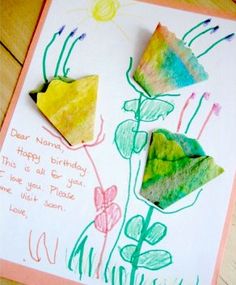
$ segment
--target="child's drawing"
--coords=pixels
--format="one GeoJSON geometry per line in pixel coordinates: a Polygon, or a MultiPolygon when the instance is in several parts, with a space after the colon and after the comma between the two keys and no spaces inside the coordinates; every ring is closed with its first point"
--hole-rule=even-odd
{"type": "MultiPolygon", "coordinates": [[[[40,100],[40,94],[44,94],[45,103],[40,109],[57,128],[60,134],[56,134],[45,126],[44,129],[65,146],[67,150],[75,152],[83,150],[93,169],[93,173],[97,181],[93,188],[94,196],[93,202],[94,218],[80,231],[77,239],[71,248],[67,263],[68,269],[78,274],[81,281],[86,276],[99,279],[112,285],[160,284],[164,281],[149,277],[148,272],[163,270],[174,263],[173,253],[168,249],[158,245],[168,234],[168,226],[155,217],[154,222],[154,214],[170,215],[188,209],[195,204],[202,190],[198,190],[193,202],[178,209],[169,211],[164,209],[179,199],[172,199],[170,204],[165,198],[162,202],[150,199],[138,191],[137,182],[140,178],[140,170],[142,162],[138,155],[147,150],[149,135],[145,127],[146,123],[154,123],[161,119],[163,120],[173,112],[175,108],[173,100],[178,100],[180,93],[162,93],[206,80],[208,76],[203,67],[199,64],[197,59],[207,53],[217,45],[224,40],[231,40],[234,35],[233,33],[217,41],[196,57],[191,51],[189,47],[196,43],[197,39],[207,34],[215,33],[220,27],[215,26],[200,32],[189,40],[192,32],[210,23],[209,18],[190,29],[182,38],[182,42],[178,39],[164,27],[159,24],[137,68],[134,73],[135,84],[130,75],[133,65],[133,58],[131,57],[125,76],[128,84],[138,97],[124,101],[123,109],[130,117],[119,123],[114,132],[114,144],[121,157],[128,163],[128,171],[127,192],[124,205],[119,205],[115,200],[119,190],[116,184],[105,186],[104,184],[97,163],[91,154],[90,150],[102,143],[105,137],[102,118],[99,132],[95,140],[89,143],[93,139],[91,130],[89,138],[81,137],[75,141],[70,139],[50,117],[47,112],[51,108],[46,104],[51,104],[47,99],[51,90],[50,85],[55,79],[60,83],[70,87],[75,81],[68,78],[69,68],[69,59],[76,44],[85,38],[85,32],[72,41],[78,29],[75,29],[69,33],[64,42],[56,64],[53,80],[49,81],[47,71],[47,61],[50,49],[57,37],[61,35],[65,28],[65,25],[55,33],[45,49],[42,63],[43,77],[45,82],[38,90],[31,92],[31,96],[37,104],[40,100]],[[128,218],[128,211],[133,198],[140,202],[147,212],[144,216],[138,213],[128,218]],[[162,57],[155,66],[154,62],[158,56],[156,46],[161,50],[162,57]],[[177,56],[179,49],[186,55],[182,59],[177,56]],[[170,46],[176,48],[176,53],[171,53],[170,46]],[[191,58],[190,65],[186,66],[187,58],[191,58]],[[125,238],[126,244],[121,244],[121,237],[125,238]],[[114,255],[119,257],[122,263],[114,259],[114,255]],[[112,246],[108,247],[109,237],[112,246]],[[79,142],[78,146],[70,146],[79,142]],[[61,137],[62,133],[66,140],[61,137]],[[67,47],[71,41],[70,48],[67,47]]],[[[98,22],[113,22],[121,6],[118,0],[99,0],[93,1],[89,11],[91,17],[98,22]]],[[[204,100],[208,100],[209,95],[206,91],[201,97],[196,108],[185,129],[185,134],[187,134],[202,105],[204,100]]],[[[177,127],[177,133],[181,130],[186,109],[197,96],[193,92],[185,103],[181,111],[177,127]]],[[[214,103],[198,134],[198,139],[203,132],[212,114],[219,114],[220,107],[219,103],[214,103]]],[[[85,101],[91,104],[90,113],[93,117],[90,121],[94,119],[97,88],[97,83],[91,87],[94,99],[85,101]]],[[[193,278],[195,284],[199,284],[200,278],[197,274],[193,278]]],[[[183,284],[184,279],[176,278],[177,285],[183,284]]],[[[188,193],[202,186],[205,183],[200,183],[188,193]]],[[[42,234],[38,243],[43,239],[45,244],[46,237],[42,234]]],[[[93,123],[90,128],[82,126],[84,130],[93,129],[93,123]]],[[[80,91],[78,98],[82,97],[80,91]]],[[[73,105],[68,111],[73,110],[73,105]]],[[[36,260],[39,257],[37,251],[36,260]]],[[[54,113],[50,115],[54,118],[54,113]]]]}

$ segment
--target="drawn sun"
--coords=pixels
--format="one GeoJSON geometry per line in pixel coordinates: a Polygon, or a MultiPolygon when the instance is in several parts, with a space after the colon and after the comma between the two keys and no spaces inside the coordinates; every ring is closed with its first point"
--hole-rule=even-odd
{"type": "Polygon", "coordinates": [[[90,19],[91,19],[97,23],[111,23],[113,24],[127,37],[124,30],[118,24],[115,18],[119,15],[126,15],[130,16],[131,15],[122,12],[121,9],[125,8],[129,6],[137,4],[133,1],[124,4],[117,0],[89,0],[86,8],[77,8],[70,11],[71,12],[77,12],[86,13],[86,16],[81,20],[79,24],[80,24],[90,19]]]}
{"type": "Polygon", "coordinates": [[[111,21],[115,18],[118,11],[120,7],[120,4],[118,0],[95,0],[92,4],[91,10],[91,14],[93,18],[93,19],[99,22],[106,22],[111,21]]]}

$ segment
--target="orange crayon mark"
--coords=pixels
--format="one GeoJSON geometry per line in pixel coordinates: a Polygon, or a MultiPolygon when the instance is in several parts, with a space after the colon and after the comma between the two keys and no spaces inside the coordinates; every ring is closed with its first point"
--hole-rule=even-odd
{"type": "Polygon", "coordinates": [[[57,237],[56,241],[53,255],[52,260],[49,254],[49,251],[46,242],[46,233],[44,232],[39,236],[36,247],[35,256],[34,255],[32,250],[32,246],[31,242],[32,238],[32,229],[29,234],[29,252],[31,257],[34,261],[39,262],[41,261],[41,257],[39,253],[40,242],[41,244],[42,242],[45,250],[46,256],[46,257],[49,263],[51,264],[55,264],[56,262],[56,258],[58,247],[59,240],[57,237]]]}

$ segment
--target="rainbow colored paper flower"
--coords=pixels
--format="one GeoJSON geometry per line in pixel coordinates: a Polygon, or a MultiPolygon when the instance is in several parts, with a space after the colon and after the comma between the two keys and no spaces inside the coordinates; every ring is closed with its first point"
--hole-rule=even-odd
{"type": "Polygon", "coordinates": [[[191,85],[207,79],[208,75],[201,64],[200,65],[196,56],[195,56],[190,48],[185,46],[183,41],[179,39],[164,26],[159,23],[148,44],[144,52],[137,68],[134,73],[134,79],[151,97],[161,93],[191,85]]]}

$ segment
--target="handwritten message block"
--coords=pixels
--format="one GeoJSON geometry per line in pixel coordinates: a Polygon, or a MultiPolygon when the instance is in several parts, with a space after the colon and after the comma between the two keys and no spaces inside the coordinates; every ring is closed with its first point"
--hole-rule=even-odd
{"type": "Polygon", "coordinates": [[[70,160],[62,156],[67,150],[59,143],[52,142],[44,137],[35,137],[31,135],[27,135],[15,128],[11,128],[9,136],[15,143],[16,148],[6,155],[1,154],[1,177],[5,178],[5,184],[0,186],[1,192],[14,196],[10,199],[9,210],[11,213],[19,215],[26,219],[30,214],[30,209],[36,205],[40,207],[48,208],[63,212],[69,207],[69,203],[79,199],[80,192],[86,187],[86,177],[88,173],[86,166],[81,165],[78,160],[70,160]],[[41,149],[37,152],[30,151],[30,144],[41,145],[45,150],[42,155],[41,149]],[[65,169],[71,170],[71,175],[65,175],[65,169]],[[24,178],[19,174],[24,173],[24,178]],[[18,200],[18,203],[13,202],[18,200]],[[52,150],[54,154],[51,154],[52,150]]]}

